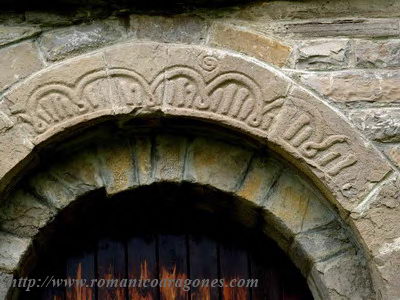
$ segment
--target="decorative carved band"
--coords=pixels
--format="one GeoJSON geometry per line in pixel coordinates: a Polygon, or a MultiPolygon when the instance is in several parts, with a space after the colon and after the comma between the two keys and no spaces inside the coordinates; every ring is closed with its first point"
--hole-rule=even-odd
{"type": "MultiPolygon", "coordinates": [[[[110,102],[114,105],[114,109],[120,107],[156,107],[167,106],[197,110],[220,115],[235,119],[252,127],[267,130],[271,124],[272,118],[271,112],[282,107],[284,99],[278,99],[270,103],[264,103],[260,88],[254,80],[243,74],[232,72],[221,74],[207,83],[199,72],[188,67],[173,67],[162,71],[152,82],[148,83],[142,76],[131,70],[121,69],[111,69],[107,74],[104,70],[88,74],[82,78],[75,87],[70,87],[60,83],[52,83],[41,87],[31,94],[25,109],[13,109],[13,113],[19,116],[22,121],[32,126],[37,134],[42,134],[53,126],[60,124],[69,119],[89,113],[99,111],[110,108],[110,102]]],[[[208,65],[211,69],[213,61],[207,61],[208,65]]]]}
{"type": "MultiPolygon", "coordinates": [[[[80,78],[77,84],[71,86],[61,83],[50,83],[37,88],[29,97],[25,107],[12,107],[11,111],[24,123],[31,127],[38,136],[53,128],[77,117],[98,112],[112,113],[145,107],[152,108],[156,107],[165,108],[185,109],[230,119],[269,134],[274,124],[288,117],[292,118],[290,122],[281,124],[278,131],[283,131],[280,138],[307,160],[311,161],[330,176],[336,176],[343,170],[356,163],[356,157],[348,151],[334,146],[350,143],[345,135],[325,135],[319,122],[322,118],[315,109],[297,109],[293,112],[284,107],[287,100],[283,95],[267,101],[259,84],[251,77],[239,72],[227,72],[218,74],[208,80],[200,72],[218,72],[218,60],[211,56],[203,56],[199,64],[203,71],[186,66],[175,66],[164,69],[149,83],[143,76],[132,70],[119,68],[91,72],[80,78]]],[[[303,101],[297,98],[292,101],[303,101]]]]}

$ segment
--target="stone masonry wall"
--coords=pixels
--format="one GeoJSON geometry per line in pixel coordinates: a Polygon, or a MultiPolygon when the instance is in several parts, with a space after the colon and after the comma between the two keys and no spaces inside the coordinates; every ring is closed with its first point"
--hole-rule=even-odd
{"type": "MultiPolygon", "coordinates": [[[[214,9],[197,9],[172,15],[150,12],[141,12],[130,9],[109,10],[105,9],[77,9],[68,13],[49,11],[0,12],[0,102],[4,93],[29,76],[65,59],[109,45],[133,40],[205,45],[239,52],[264,62],[282,70],[296,82],[309,88],[340,112],[346,115],[355,127],[370,140],[386,157],[398,172],[400,167],[400,0],[356,0],[316,1],[262,1],[247,5],[214,9]]],[[[391,287],[398,292],[382,292],[385,299],[396,299],[400,294],[399,288],[394,289],[394,285],[400,286],[400,235],[396,226],[400,221],[400,179],[395,173],[378,187],[364,205],[369,207],[366,213],[352,215],[358,230],[372,239],[366,243],[375,245],[372,255],[376,260],[377,270],[384,279],[383,285],[391,287]]]]}

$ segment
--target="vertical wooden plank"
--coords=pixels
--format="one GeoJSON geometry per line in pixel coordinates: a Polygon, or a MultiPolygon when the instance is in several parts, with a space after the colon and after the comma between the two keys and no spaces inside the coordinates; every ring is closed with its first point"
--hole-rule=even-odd
{"type": "Polygon", "coordinates": [[[65,290],[63,289],[52,288],[48,288],[43,292],[43,296],[42,299],[45,300],[65,300],[65,290]]]}
{"type": "Polygon", "coordinates": [[[176,287],[177,280],[183,281],[188,278],[186,238],[182,235],[163,235],[159,237],[159,278],[161,279],[162,285],[160,288],[160,300],[187,300],[189,293],[183,290],[181,286],[176,287]],[[175,280],[172,285],[169,279],[175,280]]]}
{"type": "Polygon", "coordinates": [[[97,261],[98,277],[98,299],[105,300],[126,300],[126,295],[125,288],[119,286],[122,279],[126,278],[126,273],[125,268],[126,264],[125,255],[125,248],[122,242],[107,240],[101,240],[98,245],[97,261]],[[114,280],[120,280],[116,286],[114,280]]]}
{"type": "Polygon", "coordinates": [[[294,265],[287,261],[282,270],[282,277],[283,295],[282,300],[312,300],[313,298],[311,293],[306,282],[306,280],[296,268],[294,265]]]}
{"type": "Polygon", "coordinates": [[[95,258],[93,253],[86,253],[78,257],[69,258],[66,265],[66,274],[68,280],[76,280],[77,282],[72,286],[66,288],[66,300],[94,300],[95,294],[95,288],[91,287],[92,281],[95,277],[95,258]]]}
{"type": "Polygon", "coordinates": [[[152,288],[150,285],[151,280],[158,279],[156,251],[156,240],[154,236],[142,237],[132,238],[128,243],[127,249],[128,261],[128,278],[131,280],[135,280],[136,287],[129,287],[129,300],[156,300],[158,297],[158,285],[152,288]],[[141,279],[143,285],[144,280],[148,280],[146,284],[149,287],[138,287],[139,281],[141,279]]]}
{"type": "Polygon", "coordinates": [[[206,238],[195,238],[191,236],[189,238],[189,253],[190,275],[190,279],[195,280],[200,280],[200,286],[191,288],[191,300],[219,300],[219,286],[210,287],[213,280],[218,280],[218,269],[217,246],[216,242],[206,238]]]}
{"type": "Polygon", "coordinates": [[[222,289],[222,300],[245,300],[250,299],[250,290],[246,287],[230,287],[230,283],[232,280],[236,280],[235,286],[241,279],[248,279],[249,271],[249,267],[247,253],[243,250],[231,247],[227,245],[220,245],[220,266],[221,278],[224,279],[225,283],[222,289]]]}
{"type": "Polygon", "coordinates": [[[271,266],[267,267],[259,264],[252,259],[251,270],[252,270],[251,277],[258,279],[258,286],[253,288],[252,289],[252,300],[266,300],[264,299],[273,300],[283,300],[283,288],[281,280],[281,276],[278,270],[271,266]]]}

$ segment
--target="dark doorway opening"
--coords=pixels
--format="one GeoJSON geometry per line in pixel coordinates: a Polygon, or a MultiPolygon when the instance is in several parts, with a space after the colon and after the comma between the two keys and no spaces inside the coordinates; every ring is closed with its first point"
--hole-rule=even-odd
{"type": "Polygon", "coordinates": [[[164,183],[143,187],[108,198],[103,192],[92,193],[77,201],[62,211],[53,222],[40,233],[31,250],[33,259],[27,259],[21,276],[54,280],[45,288],[36,288],[31,291],[18,290],[19,299],[84,300],[94,299],[103,300],[155,300],[194,299],[237,300],[282,299],[303,300],[312,298],[305,279],[287,257],[265,233],[266,224],[263,211],[249,203],[212,189],[187,183],[178,185],[164,183]],[[67,280],[59,281],[60,287],[53,287],[56,279],[67,280]],[[85,280],[71,285],[71,279],[85,280]],[[146,288],[143,283],[145,279],[149,279],[146,288]]]}

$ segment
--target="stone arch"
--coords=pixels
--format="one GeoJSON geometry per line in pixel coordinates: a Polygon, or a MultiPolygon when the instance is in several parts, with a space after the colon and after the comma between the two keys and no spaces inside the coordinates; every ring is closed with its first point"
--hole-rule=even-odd
{"type": "Polygon", "coordinates": [[[53,220],[59,212],[87,193],[102,189],[110,196],[141,187],[163,182],[178,183],[189,183],[209,187],[231,195],[257,208],[262,208],[265,214],[266,227],[261,229],[283,249],[306,277],[315,299],[373,299],[374,295],[366,260],[347,227],[318,190],[291,167],[269,153],[251,146],[239,145],[223,138],[214,138],[190,134],[157,133],[137,133],[79,144],[72,152],[69,144],[68,153],[61,151],[55,155],[63,158],[26,176],[0,207],[0,248],[4,254],[0,257],[0,268],[11,274],[19,269],[27,258],[30,263],[33,259],[25,255],[38,232],[53,220]]]}
{"type": "MultiPolygon", "coordinates": [[[[349,217],[352,212],[360,213],[368,207],[367,203],[384,179],[388,178],[392,171],[391,167],[378,151],[353,128],[341,114],[314,95],[291,80],[278,70],[260,61],[227,51],[198,46],[151,43],[127,43],[106,48],[53,65],[33,75],[4,93],[0,108],[0,190],[4,199],[18,178],[33,165],[40,163],[37,150],[44,149],[52,143],[58,143],[71,133],[106,119],[116,119],[123,122],[127,119],[154,116],[162,118],[186,118],[197,119],[224,126],[245,134],[263,143],[281,155],[310,177],[331,203],[342,219],[352,227],[355,239],[363,246],[367,257],[370,253],[370,246],[349,217]]],[[[375,261],[370,264],[375,269],[375,261]]]]}

